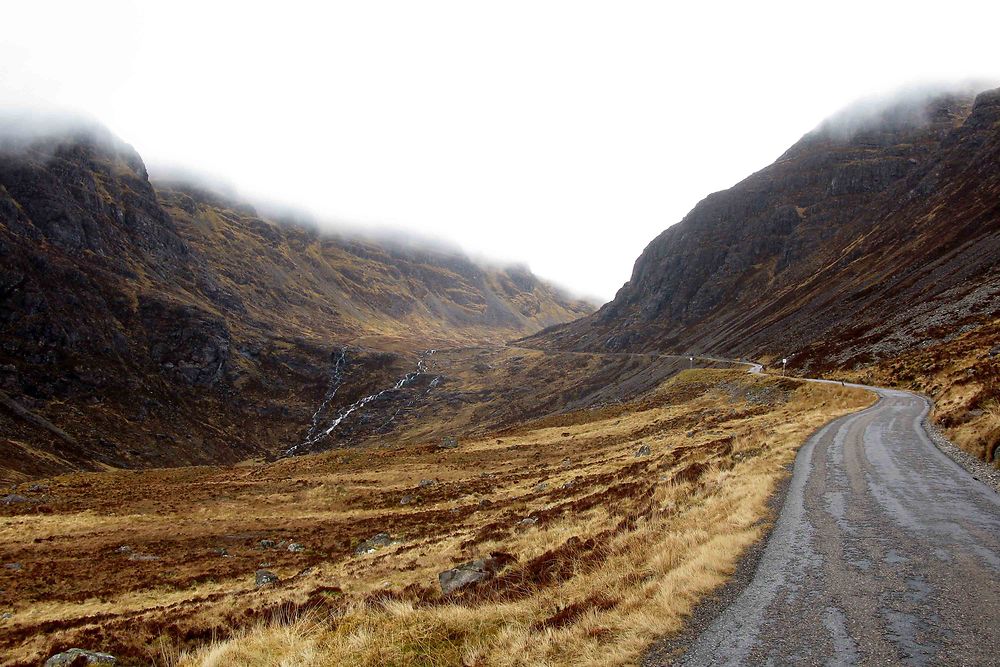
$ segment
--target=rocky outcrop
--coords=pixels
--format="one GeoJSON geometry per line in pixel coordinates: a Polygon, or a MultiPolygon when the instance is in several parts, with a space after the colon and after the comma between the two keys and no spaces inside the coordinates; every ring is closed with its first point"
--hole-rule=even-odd
{"type": "Polygon", "coordinates": [[[165,374],[182,383],[193,386],[207,387],[215,384],[221,380],[230,354],[231,336],[225,321],[221,318],[194,306],[167,301],[151,295],[141,297],[138,310],[138,316],[145,333],[150,358],[165,374]]]}
{"type": "Polygon", "coordinates": [[[442,593],[446,595],[462,589],[474,586],[493,578],[501,568],[512,560],[508,554],[492,554],[487,557],[473,560],[439,573],[439,583],[442,593]]]}
{"type": "Polygon", "coordinates": [[[255,585],[259,588],[269,586],[278,583],[280,577],[269,571],[264,569],[260,569],[255,572],[255,585]]]}

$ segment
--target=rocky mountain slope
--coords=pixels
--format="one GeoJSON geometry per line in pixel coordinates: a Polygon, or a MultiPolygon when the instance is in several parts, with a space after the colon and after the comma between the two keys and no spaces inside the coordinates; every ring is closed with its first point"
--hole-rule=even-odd
{"type": "MultiPolygon", "coordinates": [[[[995,412],[1000,361],[996,354],[996,324],[1000,315],[1000,89],[978,94],[939,94],[920,101],[899,101],[863,118],[847,114],[834,118],[800,140],[773,164],[725,191],[708,196],[681,221],[652,241],[636,262],[632,277],[611,302],[594,314],[570,324],[554,327],[531,339],[527,344],[577,350],[688,351],[774,360],[788,357],[790,370],[812,374],[835,371],[870,372],[903,383],[914,379],[914,369],[907,363],[909,378],[883,372],[917,350],[936,348],[936,356],[917,371],[923,378],[922,388],[937,396],[957,382],[965,387],[944,420],[954,424],[995,412]],[[963,339],[962,365],[951,368],[948,344],[963,339]]],[[[979,455],[994,456],[997,447],[985,443],[979,455]]]]}
{"type": "Polygon", "coordinates": [[[502,341],[583,315],[592,309],[542,282],[525,269],[488,267],[446,250],[323,234],[308,227],[265,219],[250,206],[185,184],[151,184],[140,155],[102,129],[86,128],[63,134],[25,139],[7,133],[0,156],[0,446],[3,462],[0,477],[16,478],[81,467],[168,465],[225,462],[279,451],[301,438],[329,388],[336,361],[345,350],[355,372],[340,394],[348,399],[392,382],[416,366],[416,351],[428,347],[502,341]]]}

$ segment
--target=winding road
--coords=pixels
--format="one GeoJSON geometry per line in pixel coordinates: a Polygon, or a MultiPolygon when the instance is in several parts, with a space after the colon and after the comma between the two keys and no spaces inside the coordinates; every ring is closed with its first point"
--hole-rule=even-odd
{"type": "Polygon", "coordinates": [[[683,665],[1000,665],[1000,497],[943,454],[930,440],[921,423],[929,407],[924,399],[904,391],[864,387],[879,394],[879,401],[870,408],[832,421],[815,434],[798,453],[791,482],[778,520],[748,585],[698,636],[677,663],[683,665]]]}

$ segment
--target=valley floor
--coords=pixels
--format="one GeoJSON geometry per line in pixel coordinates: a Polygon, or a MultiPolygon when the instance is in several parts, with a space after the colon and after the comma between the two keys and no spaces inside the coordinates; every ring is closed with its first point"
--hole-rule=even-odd
{"type": "Polygon", "coordinates": [[[390,434],[361,446],[264,464],[64,475],[18,491],[41,501],[0,507],[0,654],[4,665],[29,665],[71,645],[110,651],[124,664],[212,665],[557,664],[622,664],[637,661],[653,640],[678,630],[698,599],[727,579],[743,551],[765,532],[769,497],[807,437],[827,421],[870,404],[875,398],[865,391],[719,369],[694,369],[644,385],[628,400],[604,400],[462,437],[453,449],[436,436],[395,438],[390,434]],[[438,573],[477,558],[492,558],[498,574],[481,585],[442,595],[438,573]],[[274,573],[278,581],[258,587],[258,570],[274,573]]]}

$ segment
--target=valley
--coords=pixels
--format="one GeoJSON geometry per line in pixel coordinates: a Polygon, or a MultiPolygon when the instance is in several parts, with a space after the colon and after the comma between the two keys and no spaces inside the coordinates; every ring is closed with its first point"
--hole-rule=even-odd
{"type": "Polygon", "coordinates": [[[613,300],[598,308],[514,265],[498,265],[419,238],[343,230],[181,180],[151,178],[137,151],[98,125],[29,139],[0,133],[0,588],[0,667],[24,667],[71,648],[111,652],[120,666],[557,665],[828,663],[987,664],[996,653],[999,505],[992,485],[1000,454],[1000,89],[897,101],[843,134],[838,116],[807,134],[770,165],[704,201],[650,242],[613,300]],[[976,460],[956,466],[955,447],[976,460]]]}
{"type": "Polygon", "coordinates": [[[754,375],[720,363],[654,355],[553,353],[513,348],[438,350],[425,358],[425,378],[414,382],[420,401],[396,397],[342,425],[354,445],[322,453],[228,466],[69,474],[16,489],[32,502],[0,506],[0,587],[3,591],[5,665],[27,665],[66,646],[101,646],[127,664],[152,660],[169,664],[252,664],[256,654],[268,665],[284,660],[377,665],[427,659],[436,663],[511,664],[626,663],[638,658],[655,637],[677,629],[698,596],[718,585],[764,528],[768,499],[801,441],[833,414],[845,413],[872,402],[864,391],[754,375]],[[443,593],[439,573],[478,558],[492,559],[499,573],[482,585],[443,593]],[[391,439],[377,430],[389,414],[399,414],[391,439]],[[443,378],[438,391],[425,391],[434,376],[443,378]],[[260,586],[262,569],[278,579],[260,586]],[[611,386],[608,373],[623,380],[611,386]]]}

